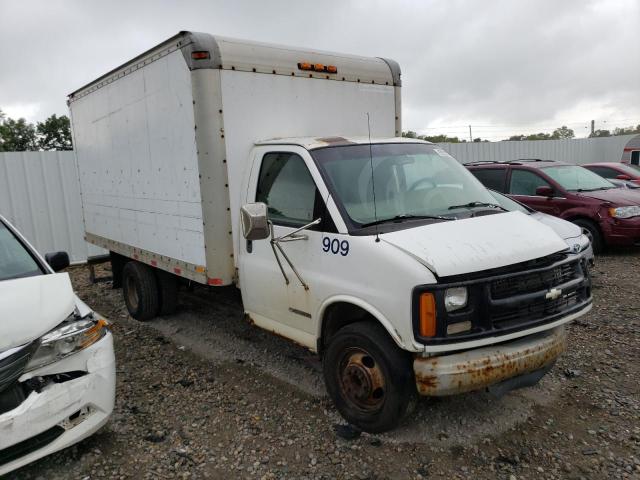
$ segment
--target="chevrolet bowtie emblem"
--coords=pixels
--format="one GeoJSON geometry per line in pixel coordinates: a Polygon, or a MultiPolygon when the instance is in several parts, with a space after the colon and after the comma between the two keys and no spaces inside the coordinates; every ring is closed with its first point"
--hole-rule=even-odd
{"type": "Polygon", "coordinates": [[[553,288],[546,293],[545,298],[550,300],[554,300],[558,298],[562,295],[562,291],[561,289],[553,288]]]}

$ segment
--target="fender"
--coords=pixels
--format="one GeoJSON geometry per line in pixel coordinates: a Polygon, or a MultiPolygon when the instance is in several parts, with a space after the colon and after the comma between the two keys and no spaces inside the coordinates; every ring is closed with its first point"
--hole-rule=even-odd
{"type": "Polygon", "coordinates": [[[317,317],[320,321],[318,323],[317,338],[321,338],[325,312],[328,307],[336,303],[348,303],[361,308],[374,317],[385,329],[394,341],[401,349],[413,352],[419,352],[423,351],[423,347],[416,345],[412,339],[407,339],[403,340],[394,326],[379,310],[365,301],[357,297],[349,295],[336,295],[328,298],[323,301],[318,310],[317,317]]]}

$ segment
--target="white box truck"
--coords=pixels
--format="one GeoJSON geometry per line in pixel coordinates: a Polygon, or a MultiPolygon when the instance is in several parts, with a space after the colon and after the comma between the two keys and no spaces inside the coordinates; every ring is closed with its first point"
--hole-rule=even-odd
{"type": "Polygon", "coordinates": [[[190,32],[182,32],[69,95],[70,106],[87,241],[110,250],[115,286],[121,286],[130,315],[143,321],[175,309],[178,284],[188,281],[214,286],[237,285],[248,318],[258,326],[288,338],[321,355],[327,389],[341,415],[363,430],[377,432],[394,428],[417,395],[440,396],[487,388],[500,392],[537,382],[566,347],[564,325],[591,309],[591,290],[586,261],[547,227],[519,212],[505,212],[485,188],[458,162],[434,144],[401,138],[400,68],[395,61],[264,44],[190,32]]]}

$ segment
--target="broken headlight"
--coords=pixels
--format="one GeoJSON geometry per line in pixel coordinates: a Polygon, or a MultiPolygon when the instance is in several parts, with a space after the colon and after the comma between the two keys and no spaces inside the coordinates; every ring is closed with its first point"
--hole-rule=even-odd
{"type": "Polygon", "coordinates": [[[74,314],[65,321],[50,331],[40,338],[40,345],[32,357],[28,365],[26,366],[25,371],[34,370],[58,361],[81,350],[95,343],[103,337],[108,330],[108,324],[106,320],[95,314],[92,314],[79,320],[74,314]]]}

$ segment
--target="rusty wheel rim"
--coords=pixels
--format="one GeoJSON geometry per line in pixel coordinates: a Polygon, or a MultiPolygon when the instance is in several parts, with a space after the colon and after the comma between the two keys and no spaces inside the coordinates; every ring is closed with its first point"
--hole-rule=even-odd
{"type": "Polygon", "coordinates": [[[135,283],[133,276],[127,276],[126,280],[127,294],[127,299],[128,303],[132,310],[137,310],[139,302],[137,291],[135,283]]]}
{"type": "Polygon", "coordinates": [[[357,347],[353,347],[346,350],[339,363],[338,379],[342,396],[354,407],[365,412],[371,412],[381,409],[384,403],[386,388],[384,375],[376,359],[365,350],[357,347]]]}

